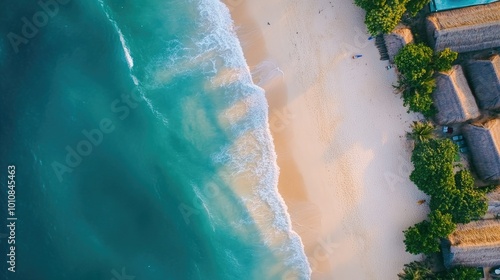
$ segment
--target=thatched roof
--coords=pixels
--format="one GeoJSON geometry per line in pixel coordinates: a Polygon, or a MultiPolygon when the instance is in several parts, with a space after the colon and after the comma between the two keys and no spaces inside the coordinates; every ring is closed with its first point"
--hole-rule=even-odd
{"type": "Polygon", "coordinates": [[[461,123],[479,117],[480,113],[476,103],[460,65],[454,65],[450,71],[438,73],[436,77],[436,88],[433,94],[434,105],[437,109],[436,120],[440,125],[447,125],[457,123],[461,123]]]}
{"type": "Polygon", "coordinates": [[[444,262],[447,267],[456,265],[460,265],[474,267],[488,267],[500,265],[500,220],[483,220],[472,222],[468,224],[459,224],[454,232],[448,236],[448,240],[443,247],[443,252],[444,262]]]}
{"type": "Polygon", "coordinates": [[[500,119],[495,119],[482,124],[468,124],[463,128],[463,132],[472,156],[472,161],[478,176],[481,180],[488,181],[496,181],[500,180],[500,119]]]}
{"type": "Polygon", "coordinates": [[[486,49],[500,46],[500,2],[491,3],[491,4],[475,6],[435,13],[428,16],[426,21],[427,25],[427,32],[432,45],[436,51],[440,51],[446,48],[459,52],[466,52],[486,49]]]}
{"type": "Polygon", "coordinates": [[[394,59],[398,52],[406,45],[413,42],[413,36],[410,29],[404,26],[395,29],[392,33],[388,34],[384,34],[384,39],[387,52],[390,63],[394,63],[394,59]]]}
{"type": "Polygon", "coordinates": [[[494,55],[488,59],[480,60],[475,60],[469,61],[466,65],[466,73],[470,84],[478,104],[480,108],[489,110],[500,109],[500,55],[494,55]]]}

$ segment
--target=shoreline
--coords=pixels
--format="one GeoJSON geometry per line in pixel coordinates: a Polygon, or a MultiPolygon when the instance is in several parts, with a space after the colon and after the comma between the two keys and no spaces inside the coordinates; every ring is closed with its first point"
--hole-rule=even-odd
{"type": "Polygon", "coordinates": [[[416,203],[426,197],[409,181],[408,176],[412,169],[408,144],[404,134],[415,117],[406,113],[399,96],[393,94],[392,85],[396,80],[395,72],[385,70],[386,62],[379,61],[378,51],[365,31],[362,10],[349,3],[338,0],[307,3],[292,1],[286,5],[276,0],[263,1],[225,0],[236,26],[236,30],[255,83],[265,89],[269,108],[269,125],[274,141],[280,171],[278,188],[287,206],[292,222],[292,229],[300,235],[312,270],[312,279],[396,279],[404,264],[419,258],[405,252],[402,231],[425,218],[428,209],[416,203]],[[358,52],[364,55],[355,61],[350,57],[358,52]]]}

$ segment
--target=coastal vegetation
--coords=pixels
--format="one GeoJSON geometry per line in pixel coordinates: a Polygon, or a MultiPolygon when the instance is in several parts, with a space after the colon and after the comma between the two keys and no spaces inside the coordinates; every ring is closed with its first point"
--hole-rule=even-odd
{"type": "Polygon", "coordinates": [[[452,221],[452,216],[449,214],[443,214],[439,211],[432,211],[429,215],[429,221],[425,220],[419,223],[418,223],[404,231],[405,238],[404,243],[405,243],[407,252],[414,254],[421,254],[419,253],[430,254],[439,252],[440,248],[440,238],[448,235],[455,230],[456,226],[452,221]]]}
{"type": "MultiPolygon", "coordinates": [[[[410,180],[422,191],[431,197],[429,205],[430,211],[428,219],[414,225],[403,232],[406,251],[412,254],[423,254],[427,256],[440,252],[441,239],[451,234],[456,228],[456,223],[467,223],[484,215],[487,210],[485,191],[475,188],[473,176],[468,169],[460,169],[455,173],[454,169],[461,166],[455,164],[455,159],[458,152],[458,146],[449,139],[434,137],[434,125],[428,121],[420,121],[412,123],[412,132],[408,133],[409,137],[415,141],[415,146],[411,158],[414,168],[410,175],[410,180]]],[[[415,262],[405,265],[404,273],[397,275],[402,279],[479,279],[476,269],[459,267],[450,269],[443,272],[435,273],[428,267],[422,265],[422,263],[415,262]]]]}
{"type": "MultiPolygon", "coordinates": [[[[408,108],[408,112],[421,113],[426,120],[413,123],[408,138],[413,140],[415,144],[411,158],[414,168],[410,175],[410,179],[419,189],[430,197],[429,206],[430,210],[427,219],[410,227],[403,232],[406,251],[412,254],[424,254],[426,262],[414,262],[405,265],[402,273],[398,274],[399,279],[415,280],[422,279],[440,280],[457,279],[480,279],[481,275],[475,268],[455,267],[443,270],[429,263],[433,255],[441,251],[441,241],[455,231],[458,223],[468,223],[483,216],[487,210],[486,195],[487,191],[476,188],[474,178],[469,170],[456,163],[459,151],[457,144],[449,139],[438,137],[435,132],[435,127],[430,119],[437,113],[433,103],[433,93],[436,88],[435,73],[449,71],[459,54],[447,48],[439,52],[435,52],[422,39],[426,37],[416,33],[418,41],[404,46],[397,54],[394,59],[398,74],[398,83],[394,86],[401,94],[404,106],[408,108]]],[[[421,9],[431,1],[428,0],[355,0],[355,4],[366,10],[365,23],[370,34],[375,35],[390,33],[405,16],[405,22],[417,15],[421,9]]]]}
{"type": "Polygon", "coordinates": [[[426,121],[422,122],[423,121],[414,121],[412,125],[412,132],[408,133],[408,137],[413,140],[417,143],[421,143],[426,141],[432,138],[434,134],[434,129],[435,129],[434,125],[430,122],[426,121]]]}
{"type": "Polygon", "coordinates": [[[399,81],[396,87],[402,94],[404,106],[408,107],[409,111],[422,113],[426,117],[432,117],[435,113],[435,109],[433,106],[432,93],[436,87],[436,82],[433,74],[437,71],[446,71],[451,69],[453,63],[459,54],[448,49],[442,51],[435,54],[431,48],[422,43],[417,44],[408,44],[399,51],[395,58],[395,63],[399,72],[399,81]]]}
{"type": "Polygon", "coordinates": [[[468,169],[462,169],[455,173],[454,167],[455,156],[458,152],[458,146],[448,139],[430,138],[428,130],[433,126],[427,122],[421,123],[413,123],[413,130],[412,134],[417,139],[411,160],[415,168],[410,175],[410,180],[423,192],[431,197],[429,219],[415,225],[404,231],[406,251],[413,254],[428,254],[440,252],[439,241],[454,231],[456,223],[467,223],[484,215],[487,210],[486,198],[484,193],[475,189],[473,176],[468,169]]]}
{"type": "Polygon", "coordinates": [[[407,13],[411,16],[415,16],[424,6],[430,2],[430,0],[355,0],[355,4],[366,11],[365,22],[366,25],[370,34],[375,35],[382,33],[388,33],[392,31],[401,20],[404,14],[407,13]]]}
{"type": "Polygon", "coordinates": [[[444,280],[473,279],[480,279],[482,276],[478,270],[474,268],[459,266],[446,271],[440,272],[433,272],[431,268],[431,264],[428,262],[419,261],[415,261],[408,264],[406,263],[402,273],[398,274],[399,280],[444,280]]]}

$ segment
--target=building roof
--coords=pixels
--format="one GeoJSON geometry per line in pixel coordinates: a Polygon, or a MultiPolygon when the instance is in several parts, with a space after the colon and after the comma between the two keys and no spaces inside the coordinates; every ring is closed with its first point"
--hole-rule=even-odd
{"type": "Polygon", "coordinates": [[[479,107],[483,109],[490,110],[500,109],[500,55],[494,55],[487,59],[469,61],[465,66],[466,73],[470,84],[477,101],[479,107]]]}
{"type": "Polygon", "coordinates": [[[414,41],[411,31],[408,27],[403,26],[395,29],[392,33],[388,34],[384,34],[384,40],[387,51],[388,56],[390,63],[394,63],[394,59],[398,52],[406,45],[414,41]]]}
{"type": "Polygon", "coordinates": [[[475,6],[435,13],[428,16],[426,22],[429,39],[435,50],[440,51],[449,48],[457,52],[466,52],[486,49],[500,46],[500,2],[491,3],[491,4],[475,6]]]}
{"type": "Polygon", "coordinates": [[[458,224],[456,230],[448,236],[447,241],[443,246],[443,254],[444,262],[447,267],[458,265],[477,267],[488,267],[500,265],[500,220],[482,220],[464,224],[458,224]]]}
{"type": "Polygon", "coordinates": [[[464,127],[463,132],[472,156],[472,161],[478,176],[481,180],[488,181],[496,181],[500,180],[500,119],[494,119],[482,124],[469,124],[464,127]]]}
{"type": "Polygon", "coordinates": [[[479,117],[480,113],[473,95],[465,77],[462,69],[460,65],[454,65],[450,71],[438,73],[436,77],[436,88],[432,95],[433,95],[434,106],[437,108],[436,120],[439,125],[447,125],[457,123],[461,123],[479,117]]]}

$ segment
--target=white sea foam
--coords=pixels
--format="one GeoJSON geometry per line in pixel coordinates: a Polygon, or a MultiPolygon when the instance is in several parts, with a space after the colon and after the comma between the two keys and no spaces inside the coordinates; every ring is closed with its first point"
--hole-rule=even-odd
{"type": "Polygon", "coordinates": [[[119,35],[123,50],[130,70],[132,70],[134,63],[133,59],[130,53],[130,49],[128,47],[122,32],[121,32],[120,28],[117,27],[115,22],[115,24],[116,28],[119,35]]]}
{"type": "Polygon", "coordinates": [[[131,72],[131,76],[135,84],[138,85],[138,81],[136,77],[132,74],[132,70],[134,66],[134,62],[131,53],[124,36],[121,30],[116,22],[112,17],[107,8],[102,0],[98,0],[105,13],[108,19],[113,25],[119,36],[119,37],[127,64],[131,72]]]}
{"type": "Polygon", "coordinates": [[[299,270],[298,279],[309,279],[311,271],[299,236],[292,230],[290,217],[287,212],[287,208],[277,188],[279,171],[276,160],[276,155],[268,121],[268,105],[263,90],[254,84],[239,41],[235,33],[232,20],[229,11],[225,5],[217,0],[201,0],[200,11],[204,24],[209,29],[204,38],[199,44],[205,50],[217,50],[218,54],[223,54],[216,63],[222,63],[227,68],[234,70],[232,75],[237,75],[239,79],[227,79],[230,83],[224,86],[234,89],[228,97],[236,103],[237,101],[244,102],[247,111],[245,115],[237,114],[234,119],[230,114],[226,116],[233,132],[238,137],[236,142],[224,148],[220,152],[213,156],[214,160],[225,164],[233,175],[249,174],[254,178],[256,183],[253,187],[254,195],[243,199],[256,221],[268,222],[273,225],[271,229],[261,227],[262,233],[270,244],[283,237],[287,240],[279,249],[286,257],[285,263],[292,270],[299,270]]]}
{"type": "MultiPolygon", "coordinates": [[[[268,106],[263,89],[254,84],[239,41],[236,35],[229,11],[225,5],[218,0],[190,0],[198,5],[201,17],[200,28],[206,28],[202,39],[193,40],[194,46],[186,46],[175,40],[167,42],[164,56],[153,59],[145,71],[149,76],[143,77],[147,89],[166,87],[177,76],[200,71],[212,77],[213,87],[223,87],[227,89],[224,98],[228,104],[238,106],[238,113],[232,114],[229,109],[223,116],[236,140],[233,144],[222,148],[220,152],[212,156],[214,160],[225,165],[233,176],[247,176],[254,181],[251,194],[241,197],[241,203],[246,206],[252,217],[240,217],[230,221],[235,228],[255,222],[269,247],[285,256],[284,263],[288,270],[297,272],[296,277],[287,277],[287,279],[309,279],[311,271],[299,236],[292,230],[290,217],[285,204],[277,189],[279,170],[276,161],[276,155],[268,121],[268,106]],[[281,244],[276,249],[275,244],[281,244]]],[[[116,23],[107,12],[108,19],[116,26],[127,62],[132,73],[134,62],[124,36],[116,23]]],[[[201,207],[205,209],[211,219],[218,219],[217,215],[212,215],[203,194],[198,192],[194,187],[196,195],[201,201],[201,207]]],[[[163,118],[162,114],[153,108],[152,102],[143,95],[148,105],[158,118],[163,118]]],[[[267,74],[261,79],[271,79],[267,74]]],[[[279,74],[279,71],[274,71],[273,76],[279,74]]],[[[98,0],[105,10],[102,0],[98,0]]],[[[266,64],[265,69],[271,67],[266,64]]]]}
{"type": "Polygon", "coordinates": [[[133,72],[134,62],[130,49],[127,44],[125,37],[120,28],[118,24],[113,18],[108,8],[104,3],[103,0],[98,0],[107,18],[113,25],[119,37],[121,44],[124,56],[128,66],[129,70],[129,74],[134,84],[139,91],[142,99],[144,100],[154,115],[166,125],[168,125],[168,121],[166,117],[158,110],[154,107],[150,99],[145,96],[140,84],[139,79],[135,76],[133,72]]]}

